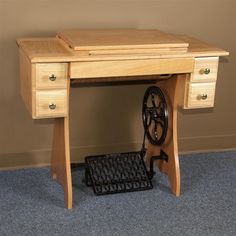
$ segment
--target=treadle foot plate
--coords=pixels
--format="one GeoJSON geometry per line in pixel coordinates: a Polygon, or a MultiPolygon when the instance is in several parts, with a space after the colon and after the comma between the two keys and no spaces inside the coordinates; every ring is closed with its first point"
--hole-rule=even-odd
{"type": "Polygon", "coordinates": [[[95,194],[100,195],[116,193],[136,191],[152,189],[153,187],[151,180],[149,179],[146,167],[140,152],[131,152],[127,153],[120,153],[103,155],[95,156],[89,156],[85,158],[87,175],[85,177],[87,183],[91,183],[95,194]]]}

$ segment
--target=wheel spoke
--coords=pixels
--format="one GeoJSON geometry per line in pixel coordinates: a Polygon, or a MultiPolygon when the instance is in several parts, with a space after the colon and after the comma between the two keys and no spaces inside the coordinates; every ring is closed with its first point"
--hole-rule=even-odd
{"type": "Polygon", "coordinates": [[[154,135],[156,140],[158,140],[157,126],[157,122],[155,122],[154,135]]]}

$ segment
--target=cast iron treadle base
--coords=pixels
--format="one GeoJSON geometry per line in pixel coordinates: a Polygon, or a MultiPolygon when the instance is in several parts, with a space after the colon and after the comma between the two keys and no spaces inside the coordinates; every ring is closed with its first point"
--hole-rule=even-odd
{"type": "Polygon", "coordinates": [[[96,156],[89,156],[85,158],[86,166],[86,170],[85,179],[87,186],[92,186],[95,194],[100,195],[115,193],[127,192],[145,190],[152,189],[153,187],[151,180],[148,175],[146,167],[140,152],[131,152],[127,153],[121,153],[111,154],[96,156]]]}

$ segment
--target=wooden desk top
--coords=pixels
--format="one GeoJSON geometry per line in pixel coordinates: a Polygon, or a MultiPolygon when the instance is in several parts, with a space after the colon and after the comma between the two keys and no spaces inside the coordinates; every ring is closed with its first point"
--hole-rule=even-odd
{"type": "Polygon", "coordinates": [[[198,40],[187,36],[175,36],[163,33],[157,30],[97,30],[95,31],[83,30],[81,31],[67,31],[58,33],[57,37],[53,38],[28,38],[18,39],[17,42],[29,58],[32,63],[43,62],[62,62],[85,61],[118,60],[129,60],[159,58],[173,58],[194,57],[225,56],[229,54],[227,51],[220,49],[198,40]]]}
{"type": "Polygon", "coordinates": [[[107,50],[111,49],[115,50],[124,49],[144,49],[177,48],[187,48],[188,44],[174,35],[168,34],[158,30],[146,30],[126,29],[104,30],[97,30],[99,29],[92,30],[88,30],[71,30],[67,31],[59,32],[57,36],[69,45],[73,49],[77,51],[80,50],[107,50]]]}

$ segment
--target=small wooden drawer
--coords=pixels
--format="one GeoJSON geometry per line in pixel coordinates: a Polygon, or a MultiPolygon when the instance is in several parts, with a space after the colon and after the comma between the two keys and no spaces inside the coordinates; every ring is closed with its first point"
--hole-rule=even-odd
{"type": "Polygon", "coordinates": [[[214,105],[215,89],[216,83],[214,82],[210,82],[208,83],[188,83],[186,93],[185,100],[184,105],[185,103],[185,108],[202,108],[213,107],[214,105]]]}
{"type": "Polygon", "coordinates": [[[56,117],[62,117],[67,116],[68,112],[68,111],[67,90],[47,90],[43,91],[36,91],[35,97],[36,101],[35,106],[35,118],[56,117]]]}
{"type": "Polygon", "coordinates": [[[217,77],[218,65],[219,57],[208,57],[204,58],[195,58],[195,62],[193,74],[192,72],[190,80],[192,82],[203,82],[212,81],[216,81],[217,77]]]}
{"type": "Polygon", "coordinates": [[[67,79],[68,75],[67,70],[67,63],[39,63],[37,64],[36,65],[36,89],[42,89],[61,88],[66,88],[67,84],[67,79]]]}

